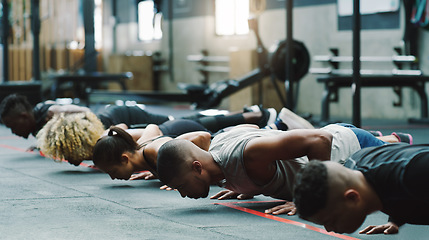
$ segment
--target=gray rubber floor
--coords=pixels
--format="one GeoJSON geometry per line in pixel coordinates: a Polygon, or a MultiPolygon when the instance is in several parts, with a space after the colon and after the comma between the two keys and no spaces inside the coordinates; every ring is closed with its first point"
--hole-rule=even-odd
{"type": "MultiPolygon", "coordinates": [[[[111,180],[108,175],[83,165],[76,167],[64,162],[59,163],[41,156],[35,152],[24,152],[28,147],[35,143],[34,137],[27,140],[13,136],[4,126],[0,124],[0,239],[214,239],[375,239],[429,239],[429,226],[404,225],[398,234],[389,236],[379,235],[366,236],[356,233],[348,235],[328,235],[321,226],[304,221],[295,216],[274,216],[263,214],[263,210],[278,204],[275,199],[260,197],[247,201],[228,200],[224,201],[205,199],[194,200],[181,198],[178,192],[158,190],[161,184],[158,180],[143,181],[145,180],[129,181],[111,180]]],[[[413,134],[415,143],[429,143],[429,126],[421,125],[375,123],[365,128],[380,127],[385,135],[393,131],[406,131],[413,134]]],[[[364,225],[385,223],[388,217],[380,212],[368,217],[364,225]]],[[[217,193],[222,188],[212,187],[211,194],[217,193]]]]}

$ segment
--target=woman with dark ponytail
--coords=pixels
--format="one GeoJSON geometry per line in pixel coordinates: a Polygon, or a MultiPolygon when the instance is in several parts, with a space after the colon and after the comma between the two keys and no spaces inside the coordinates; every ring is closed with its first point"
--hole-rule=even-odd
{"type": "Polygon", "coordinates": [[[128,132],[118,127],[110,127],[107,135],[100,138],[94,147],[93,154],[93,162],[98,168],[110,175],[111,179],[122,179],[124,180],[142,178],[148,179],[156,177],[156,165],[157,153],[162,144],[175,138],[189,140],[201,148],[207,150],[211,138],[211,134],[203,128],[198,131],[188,132],[180,134],[178,125],[184,124],[189,127],[187,120],[177,120],[178,122],[169,126],[162,125],[158,126],[153,124],[148,125],[145,129],[137,140],[128,132]],[[132,177],[135,172],[147,171],[132,177]],[[181,135],[176,137],[176,134],[181,135]]]}

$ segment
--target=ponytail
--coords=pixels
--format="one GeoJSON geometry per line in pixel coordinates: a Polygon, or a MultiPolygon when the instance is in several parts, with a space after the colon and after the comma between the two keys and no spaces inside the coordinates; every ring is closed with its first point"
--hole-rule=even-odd
{"type": "Polygon", "coordinates": [[[93,161],[95,165],[108,164],[116,164],[120,163],[122,153],[127,152],[133,152],[139,149],[139,146],[129,133],[122,129],[118,127],[113,126],[109,128],[107,136],[103,136],[103,137],[99,139],[94,147],[93,156],[93,161]]]}

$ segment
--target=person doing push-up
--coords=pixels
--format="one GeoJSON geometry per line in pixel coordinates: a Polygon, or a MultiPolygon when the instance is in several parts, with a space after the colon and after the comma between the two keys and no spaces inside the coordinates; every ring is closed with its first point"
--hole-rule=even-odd
{"type": "Polygon", "coordinates": [[[397,233],[400,226],[405,223],[429,225],[429,193],[428,189],[429,177],[429,145],[390,144],[377,147],[366,148],[358,151],[347,160],[344,166],[334,162],[311,161],[297,176],[294,193],[294,200],[300,217],[318,224],[324,225],[327,231],[334,231],[340,233],[351,233],[355,231],[362,225],[367,215],[373,212],[381,211],[389,216],[389,223],[377,226],[370,226],[364,229],[359,233],[374,234],[379,233],[390,234],[397,233]]]}
{"type": "MultiPolygon", "coordinates": [[[[365,147],[382,145],[387,144],[366,131],[349,125],[332,124],[320,129],[301,129],[286,131],[259,129],[244,127],[234,129],[218,135],[213,138],[208,151],[200,148],[185,140],[171,140],[160,147],[158,154],[158,176],[162,182],[172,188],[176,188],[180,193],[182,197],[199,198],[207,197],[211,184],[216,184],[240,194],[255,195],[261,194],[288,201],[292,201],[293,196],[292,192],[295,175],[310,160],[314,159],[329,160],[341,163],[353,153],[365,147]]],[[[293,203],[287,201],[280,212],[294,214],[295,210],[293,203]]]]}

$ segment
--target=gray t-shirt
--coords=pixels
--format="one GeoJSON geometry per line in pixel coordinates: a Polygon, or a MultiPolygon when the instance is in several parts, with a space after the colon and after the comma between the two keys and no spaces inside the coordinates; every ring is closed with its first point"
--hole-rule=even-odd
{"type": "MultiPolygon", "coordinates": [[[[245,169],[243,159],[243,152],[247,143],[253,138],[267,136],[274,136],[282,133],[284,131],[259,129],[243,127],[222,133],[213,138],[209,151],[213,157],[215,162],[219,164],[225,176],[223,187],[239,193],[254,195],[261,194],[275,198],[287,200],[292,200],[292,193],[295,175],[308,161],[308,157],[302,157],[293,159],[276,161],[276,173],[269,183],[263,186],[255,184],[248,176],[245,169]]],[[[357,138],[353,139],[350,133],[354,135],[352,130],[336,125],[330,125],[322,129],[334,134],[331,155],[331,160],[339,162],[343,159],[335,159],[339,157],[350,156],[357,147],[347,147],[343,149],[343,145],[347,146],[347,142],[343,143],[337,140],[338,139],[349,141],[352,146],[359,145],[357,138]]]]}

